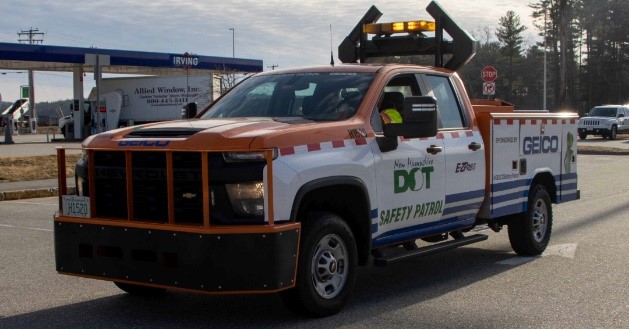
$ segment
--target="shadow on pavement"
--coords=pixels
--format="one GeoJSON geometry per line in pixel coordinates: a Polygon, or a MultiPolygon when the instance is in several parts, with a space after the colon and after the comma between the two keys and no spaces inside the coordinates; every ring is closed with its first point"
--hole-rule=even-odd
{"type": "MultiPolygon", "coordinates": [[[[352,297],[341,314],[321,319],[304,318],[290,313],[283,305],[278,295],[233,295],[213,296],[171,292],[159,298],[150,299],[121,294],[4,318],[0,318],[0,328],[183,328],[198,327],[209,328],[242,327],[271,328],[292,328],[296,327],[325,328],[357,325],[374,317],[416,304],[430,303],[431,299],[444,295],[514,268],[495,264],[499,261],[514,257],[513,252],[468,248],[463,248],[385,268],[371,266],[359,268],[357,281],[352,297]]],[[[480,314],[466,323],[466,327],[482,327],[489,321],[480,314]]],[[[429,327],[436,325],[419,316],[414,321],[424,322],[429,327]]],[[[443,317],[448,316],[448,310],[444,309],[443,317]]]]}

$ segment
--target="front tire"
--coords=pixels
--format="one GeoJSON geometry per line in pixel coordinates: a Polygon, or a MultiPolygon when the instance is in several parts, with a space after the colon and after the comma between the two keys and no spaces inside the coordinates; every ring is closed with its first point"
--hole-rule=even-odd
{"type": "Polygon", "coordinates": [[[587,133],[579,133],[579,137],[581,140],[585,140],[587,137],[587,133]]]}
{"type": "Polygon", "coordinates": [[[612,126],[610,133],[609,132],[608,136],[610,140],[615,140],[617,136],[617,128],[616,126],[612,126]]]}
{"type": "Polygon", "coordinates": [[[534,184],[530,189],[528,203],[528,211],[522,215],[512,219],[508,226],[508,233],[511,246],[516,253],[521,256],[531,256],[540,255],[546,248],[550,239],[552,228],[552,207],[550,198],[546,189],[541,185],[534,184]]]}
{"type": "Polygon", "coordinates": [[[295,288],[279,293],[288,308],[298,313],[317,316],[326,316],[338,313],[343,307],[348,298],[353,287],[356,275],[357,257],[357,251],[354,236],[348,225],[338,216],[328,213],[317,213],[311,215],[309,221],[304,224],[301,250],[299,257],[295,288]]]}

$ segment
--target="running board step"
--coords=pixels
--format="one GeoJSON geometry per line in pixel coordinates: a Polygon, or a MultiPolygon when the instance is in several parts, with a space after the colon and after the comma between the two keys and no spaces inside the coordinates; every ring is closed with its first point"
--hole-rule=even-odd
{"type": "Polygon", "coordinates": [[[385,266],[410,259],[425,256],[471,244],[483,241],[488,239],[488,236],[483,234],[476,234],[471,236],[439,243],[397,254],[376,258],[374,260],[374,266],[385,266]]]}

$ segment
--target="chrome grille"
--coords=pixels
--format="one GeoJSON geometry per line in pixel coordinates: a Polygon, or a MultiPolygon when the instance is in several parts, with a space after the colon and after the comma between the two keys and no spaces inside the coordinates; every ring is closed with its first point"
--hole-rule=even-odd
{"type": "Polygon", "coordinates": [[[596,126],[601,125],[601,121],[600,120],[592,119],[581,120],[581,125],[586,126],[596,126]]]}

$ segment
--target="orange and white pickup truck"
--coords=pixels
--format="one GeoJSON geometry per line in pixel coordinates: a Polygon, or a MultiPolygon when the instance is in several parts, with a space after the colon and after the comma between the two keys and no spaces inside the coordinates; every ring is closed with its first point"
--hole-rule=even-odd
{"type": "MultiPolygon", "coordinates": [[[[389,33],[392,24],[376,24],[377,17],[367,14],[357,27],[360,32],[341,45],[341,58],[347,62],[406,49],[405,53],[422,53],[422,49],[411,51],[397,43],[413,38],[435,43],[452,58],[441,67],[395,64],[347,64],[263,72],[245,79],[193,118],[124,128],[88,137],[83,143],[84,156],[76,165],[77,194],[69,196],[65,184],[65,151],[59,148],[60,210],[54,215],[56,268],[59,273],[111,281],[130,294],[151,294],[165,290],[179,290],[213,294],[280,293],[289,308],[320,316],[338,313],[350,296],[359,264],[381,266],[485,240],[488,235],[468,233],[480,224],[499,232],[506,224],[512,248],[520,255],[538,255],[544,251],[552,234],[552,204],[578,199],[576,151],[577,115],[572,113],[518,112],[502,101],[470,101],[462,82],[451,68],[468,61],[451,42],[410,29],[419,21],[402,23],[408,30],[389,33]],[[379,114],[383,109],[397,109],[404,121],[384,125],[379,114]]],[[[459,35],[442,9],[433,3],[427,8],[440,24],[423,23],[427,29],[444,29],[452,36],[459,35]]],[[[195,113],[192,104],[185,113],[195,113]]]]}

